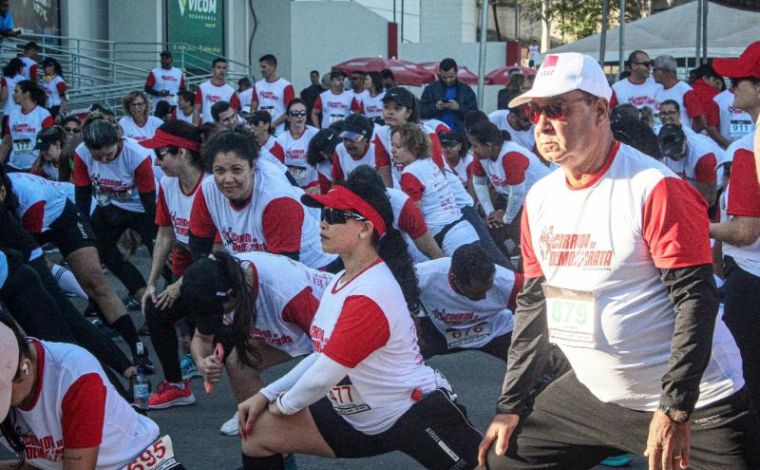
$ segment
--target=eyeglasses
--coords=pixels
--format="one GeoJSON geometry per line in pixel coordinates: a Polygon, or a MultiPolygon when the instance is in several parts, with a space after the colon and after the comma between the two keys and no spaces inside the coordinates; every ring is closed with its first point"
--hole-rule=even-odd
{"type": "Polygon", "coordinates": [[[70,133],[77,134],[81,132],[81,129],[77,127],[63,127],[63,129],[66,133],[70,133]]]}
{"type": "Polygon", "coordinates": [[[366,218],[354,212],[350,211],[343,211],[334,209],[327,207],[323,207],[321,215],[321,220],[326,222],[331,225],[338,224],[344,224],[350,219],[358,221],[366,221],[366,218]]]}
{"type": "Polygon", "coordinates": [[[306,111],[292,111],[287,114],[292,117],[304,117],[307,115],[306,111]]]}
{"type": "Polygon", "coordinates": [[[163,160],[164,157],[169,154],[174,154],[178,153],[178,147],[168,146],[166,147],[160,148],[156,150],[156,155],[158,160],[163,160]]]}
{"type": "Polygon", "coordinates": [[[560,121],[566,121],[571,109],[569,104],[580,101],[588,101],[592,98],[584,96],[575,99],[560,101],[543,106],[539,106],[533,103],[528,104],[526,108],[526,114],[534,124],[538,124],[541,114],[545,114],[548,119],[560,121]]]}

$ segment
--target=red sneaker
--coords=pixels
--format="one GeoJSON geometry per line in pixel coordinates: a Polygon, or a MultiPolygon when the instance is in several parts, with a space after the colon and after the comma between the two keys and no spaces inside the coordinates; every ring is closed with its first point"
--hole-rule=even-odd
{"type": "Polygon", "coordinates": [[[184,381],[182,388],[175,385],[171,384],[164,380],[157,388],[155,393],[151,394],[148,400],[149,409],[164,409],[176,406],[189,405],[195,403],[195,398],[193,394],[188,381],[184,381]]]}

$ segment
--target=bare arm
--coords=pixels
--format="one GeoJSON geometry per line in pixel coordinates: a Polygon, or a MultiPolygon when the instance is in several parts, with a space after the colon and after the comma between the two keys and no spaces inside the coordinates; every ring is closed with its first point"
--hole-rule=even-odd
{"type": "Polygon", "coordinates": [[[390,166],[384,166],[377,168],[377,172],[386,187],[389,188],[393,187],[392,176],[390,166]]]}
{"type": "Polygon", "coordinates": [[[696,182],[696,187],[704,199],[707,203],[708,207],[711,207],[715,202],[717,195],[717,191],[716,182],[696,182]]]}
{"type": "Polygon", "coordinates": [[[99,446],[93,447],[78,449],[69,449],[64,447],[63,458],[63,470],[95,470],[99,452],[99,446]]]}
{"type": "Polygon", "coordinates": [[[417,248],[430,259],[435,259],[440,258],[445,256],[444,253],[428,230],[425,234],[414,240],[414,242],[417,248]]]}
{"type": "Polygon", "coordinates": [[[311,121],[314,127],[320,128],[321,127],[319,121],[319,111],[315,109],[312,109],[311,114],[311,121]]]}
{"type": "Polygon", "coordinates": [[[12,143],[10,135],[6,134],[3,138],[0,147],[0,163],[5,162],[10,152],[12,143]]]}
{"type": "Polygon", "coordinates": [[[193,123],[196,127],[201,125],[201,105],[197,104],[195,104],[193,110],[193,123]]]}
{"type": "Polygon", "coordinates": [[[692,120],[692,128],[695,132],[700,133],[702,130],[707,128],[707,121],[705,115],[697,115],[699,116],[695,116],[692,120]]]}
{"type": "Polygon", "coordinates": [[[710,238],[736,246],[746,246],[755,242],[760,236],[760,218],[740,216],[725,222],[715,223],[710,223],[710,238]]]}

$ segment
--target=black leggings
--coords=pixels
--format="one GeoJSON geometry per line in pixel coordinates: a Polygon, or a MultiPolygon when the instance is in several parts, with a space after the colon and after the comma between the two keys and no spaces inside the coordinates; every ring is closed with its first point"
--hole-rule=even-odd
{"type": "Polygon", "coordinates": [[[146,321],[150,332],[152,344],[161,365],[166,381],[174,383],[180,383],[182,379],[178,349],[179,345],[174,326],[175,322],[186,317],[190,311],[181,295],[171,307],[164,310],[157,309],[151,299],[147,298],[145,309],[146,321]]]}
{"type": "Polygon", "coordinates": [[[132,212],[117,207],[112,204],[106,207],[101,206],[96,208],[90,219],[91,225],[96,237],[96,245],[100,258],[116,278],[124,284],[131,296],[146,286],[146,282],[139,270],[122,255],[117,246],[117,240],[128,229],[134,229],[140,236],[152,257],[153,245],[153,240],[156,234],[156,227],[154,223],[145,213],[132,212]]]}

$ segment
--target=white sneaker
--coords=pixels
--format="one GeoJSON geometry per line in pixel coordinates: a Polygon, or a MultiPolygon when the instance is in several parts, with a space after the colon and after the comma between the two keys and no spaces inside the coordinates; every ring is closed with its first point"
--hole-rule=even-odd
{"type": "Polygon", "coordinates": [[[238,412],[235,412],[232,418],[227,421],[221,426],[220,431],[221,435],[232,436],[238,436],[238,412]]]}

